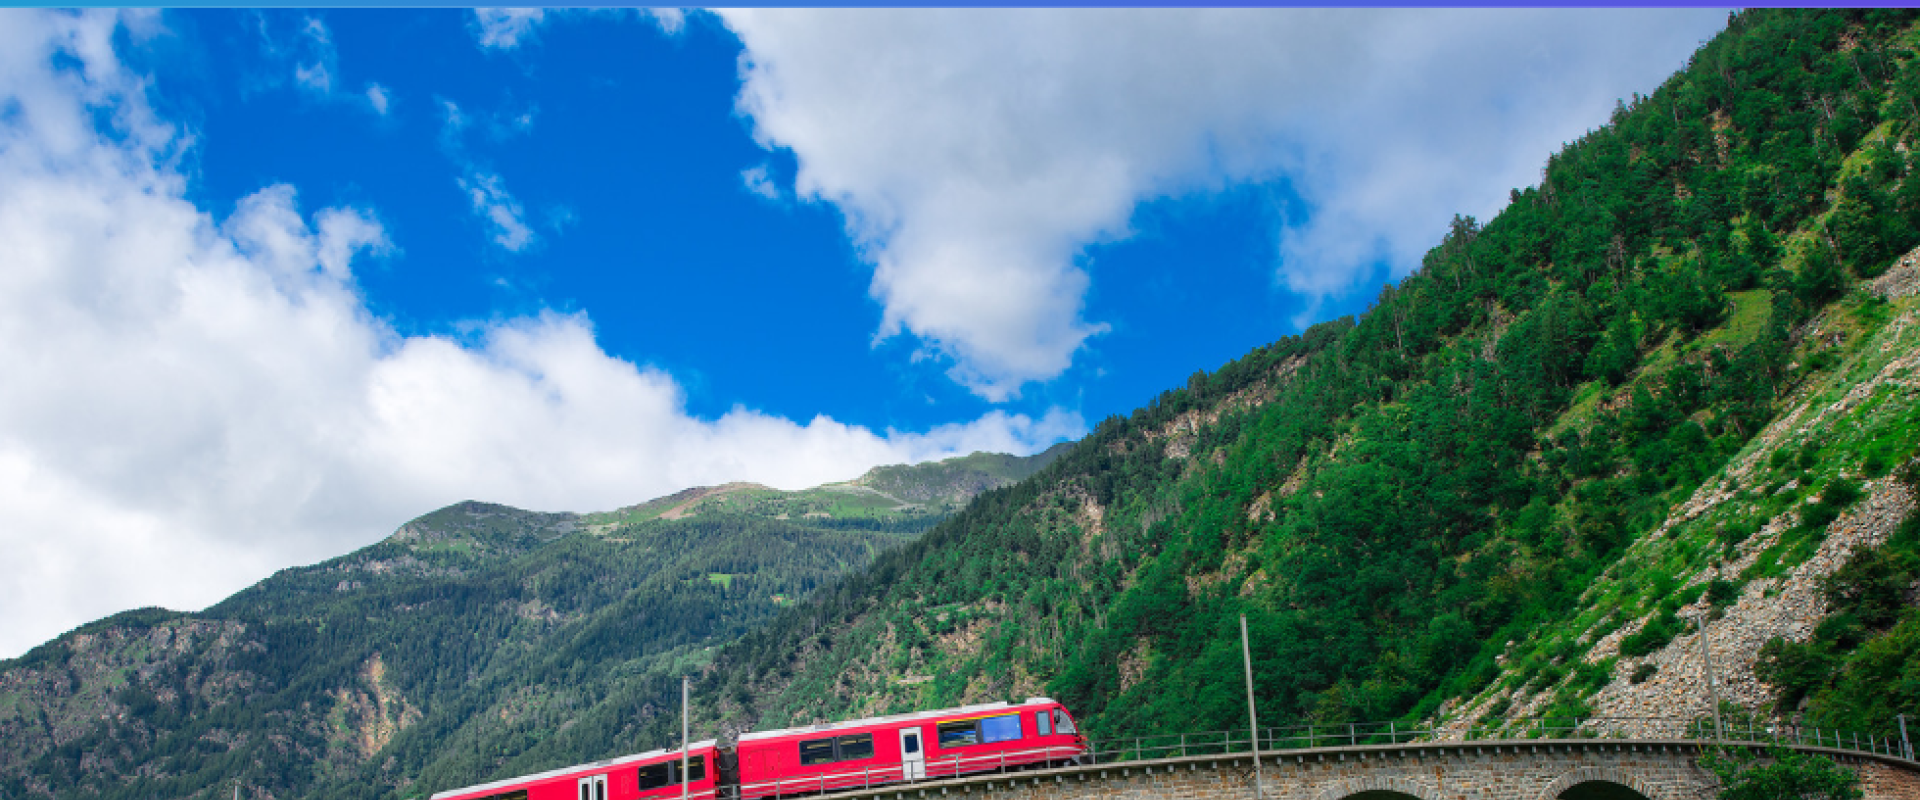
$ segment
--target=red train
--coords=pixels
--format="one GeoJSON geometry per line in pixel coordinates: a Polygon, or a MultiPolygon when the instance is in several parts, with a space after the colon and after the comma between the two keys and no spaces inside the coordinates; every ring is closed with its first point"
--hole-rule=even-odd
{"type": "Polygon", "coordinates": [[[713,739],[689,745],[684,777],[680,750],[659,750],[433,794],[431,800],[677,800],[684,786],[690,800],[751,800],[821,793],[884,784],[1074,761],[1087,754],[1087,744],[1065,707],[1048,698],[1031,698],[1019,704],[996,703],[743,734],[734,748],[720,748],[713,739]]]}

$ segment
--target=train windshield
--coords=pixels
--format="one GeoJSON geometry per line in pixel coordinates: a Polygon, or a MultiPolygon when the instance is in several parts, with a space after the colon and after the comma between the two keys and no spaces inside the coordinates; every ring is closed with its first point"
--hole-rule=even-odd
{"type": "Polygon", "coordinates": [[[1054,709],[1052,713],[1056,732],[1060,734],[1077,734],[1077,729],[1070,717],[1061,709],[1054,709]]]}

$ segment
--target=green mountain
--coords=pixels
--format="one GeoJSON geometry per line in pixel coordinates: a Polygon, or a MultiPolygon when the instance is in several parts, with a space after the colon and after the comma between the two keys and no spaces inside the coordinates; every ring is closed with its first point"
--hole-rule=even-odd
{"type": "Polygon", "coordinates": [[[0,666],[0,797],[226,797],[236,781],[255,796],[372,797],[395,785],[472,784],[472,776],[527,772],[653,746],[632,738],[632,720],[653,715],[662,687],[709,661],[712,647],[730,640],[882,553],[918,536],[973,491],[1008,484],[1058,455],[1052,451],[1030,458],[977,454],[944,462],[876,469],[887,489],[917,498],[902,500],[858,481],[796,492],[738,485],[693,491],[604,514],[539,513],[475,502],[457,504],[413,520],[376,545],[318,565],[286,570],[198,614],[143,609],[96,621],[0,666]]]}
{"type": "Polygon", "coordinates": [[[1685,615],[1714,615],[1716,664],[1743,714],[1810,718],[1884,735],[1897,712],[1920,716],[1914,463],[1920,447],[1920,252],[1901,255],[1920,242],[1920,63],[1913,11],[1746,11],[1653,94],[1620,105],[1610,124],[1569,145],[1493,220],[1458,218],[1416,275],[1384,290],[1364,318],[1335,320],[1263,348],[1112,420],[1031,479],[984,495],[931,532],[720,651],[698,687],[703,727],[735,730],[1043,693],[1066,700],[1097,735],[1226,729],[1244,722],[1237,617],[1248,617],[1262,721],[1437,719],[1612,713],[1705,714],[1709,709],[1685,615]]]}

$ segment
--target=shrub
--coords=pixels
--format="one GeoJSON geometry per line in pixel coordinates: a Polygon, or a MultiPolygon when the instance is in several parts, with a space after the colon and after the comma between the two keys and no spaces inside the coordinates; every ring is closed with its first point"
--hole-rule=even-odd
{"type": "Polygon", "coordinates": [[[1763,763],[1744,750],[1710,753],[1699,762],[1718,777],[1721,785],[1718,795],[1720,800],[1860,800],[1863,796],[1858,775],[1821,756],[1804,754],[1783,747],[1769,749],[1767,762],[1763,763]]]}
{"type": "Polygon", "coordinates": [[[1836,478],[1824,488],[1818,501],[1812,504],[1803,512],[1801,526],[1808,530],[1823,529],[1837,519],[1844,510],[1862,497],[1861,487],[1858,482],[1842,478],[1836,478]]]}
{"type": "Polygon", "coordinates": [[[1720,607],[1731,605],[1738,600],[1741,588],[1739,584],[1723,579],[1715,579],[1706,585],[1706,597],[1713,606],[1720,607]]]}
{"type": "Polygon", "coordinates": [[[1648,621],[1642,629],[1622,640],[1619,647],[1622,657],[1639,657],[1647,655],[1667,645],[1681,630],[1681,623],[1670,609],[1663,612],[1648,621]]]}
{"type": "Polygon", "coordinates": [[[1635,669],[1630,678],[1631,683],[1637,685],[1645,682],[1658,672],[1658,666],[1649,662],[1643,662],[1635,669]]]}

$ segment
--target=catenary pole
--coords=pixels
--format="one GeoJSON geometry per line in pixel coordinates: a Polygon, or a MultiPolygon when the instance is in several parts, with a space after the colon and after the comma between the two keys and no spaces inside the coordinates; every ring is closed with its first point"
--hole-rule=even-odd
{"type": "Polygon", "coordinates": [[[1717,687],[1710,659],[1710,650],[1707,639],[1706,622],[1707,613],[1703,611],[1695,617],[1700,636],[1703,664],[1710,701],[1712,705],[1715,723],[1716,739],[1722,742],[1725,738],[1717,692],[1717,687]]]}
{"type": "Polygon", "coordinates": [[[689,777],[688,768],[690,764],[690,755],[688,751],[689,741],[689,679],[683,675],[682,692],[683,719],[682,734],[682,768],[680,772],[680,780],[682,788],[682,800],[687,800],[689,791],[689,777]]]}
{"type": "Polygon", "coordinates": [[[1897,716],[1902,743],[1902,748],[1905,759],[1914,760],[1914,752],[1908,737],[1904,713],[1897,716]]]}
{"type": "Polygon", "coordinates": [[[1252,753],[1256,783],[1256,797],[1264,800],[1264,789],[1261,771],[1261,761],[1259,748],[1257,714],[1255,705],[1250,657],[1250,649],[1245,614],[1240,616],[1240,627],[1242,635],[1243,658],[1249,713],[1252,753]]]}

